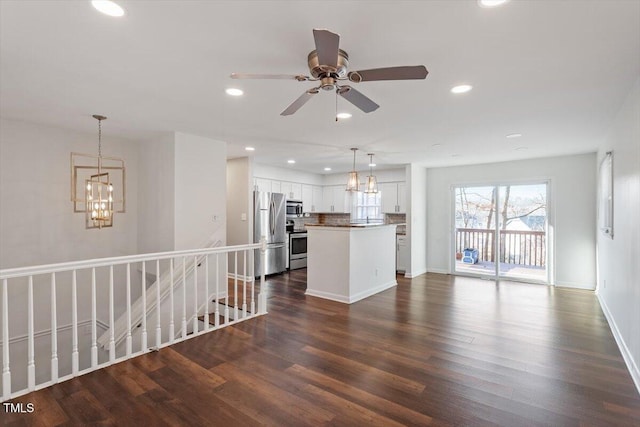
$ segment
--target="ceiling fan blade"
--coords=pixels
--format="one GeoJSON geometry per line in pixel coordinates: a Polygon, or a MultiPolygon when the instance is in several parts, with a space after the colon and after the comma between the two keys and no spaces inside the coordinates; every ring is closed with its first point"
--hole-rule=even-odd
{"type": "Polygon", "coordinates": [[[285,116],[292,115],[298,110],[316,94],[317,94],[319,89],[315,88],[309,90],[304,93],[285,109],[280,115],[285,116]]]}
{"type": "Polygon", "coordinates": [[[309,80],[309,76],[299,75],[293,75],[271,74],[259,74],[237,73],[233,73],[229,76],[233,79],[277,79],[292,80],[304,81],[309,80]]]}
{"type": "Polygon", "coordinates": [[[367,113],[374,111],[379,108],[379,105],[372,101],[372,100],[353,88],[349,86],[345,85],[340,87],[337,92],[341,96],[364,112],[367,113]]]}
{"type": "Polygon", "coordinates": [[[314,29],[313,31],[318,59],[319,64],[337,68],[340,36],[339,35],[328,30],[320,29],[314,29]]]}
{"type": "Polygon", "coordinates": [[[356,83],[369,81],[394,80],[425,79],[428,73],[427,69],[423,64],[418,66],[403,66],[382,68],[356,71],[349,72],[348,75],[349,80],[356,83]]]}

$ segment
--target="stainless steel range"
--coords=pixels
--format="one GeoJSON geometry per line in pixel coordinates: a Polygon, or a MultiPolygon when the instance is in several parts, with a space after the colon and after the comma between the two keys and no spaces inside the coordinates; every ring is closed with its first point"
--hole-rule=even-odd
{"type": "Polygon", "coordinates": [[[305,268],[307,267],[307,234],[306,230],[295,230],[289,233],[289,269],[291,270],[305,268]]]}

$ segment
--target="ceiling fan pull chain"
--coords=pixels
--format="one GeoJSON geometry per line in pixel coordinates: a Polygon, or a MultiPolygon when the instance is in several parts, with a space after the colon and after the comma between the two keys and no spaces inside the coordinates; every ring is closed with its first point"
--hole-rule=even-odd
{"type": "Polygon", "coordinates": [[[338,122],[338,89],[336,89],[335,102],[335,121],[338,122]]]}

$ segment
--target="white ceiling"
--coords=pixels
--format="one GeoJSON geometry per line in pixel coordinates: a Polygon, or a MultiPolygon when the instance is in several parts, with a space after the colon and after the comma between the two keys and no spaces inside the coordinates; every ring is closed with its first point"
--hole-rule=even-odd
{"type": "MultiPolygon", "coordinates": [[[[91,133],[97,128],[91,114],[108,115],[103,133],[136,140],[153,138],[165,131],[187,132],[229,142],[229,156],[245,155],[244,145],[256,146],[255,157],[259,163],[321,173],[326,165],[337,171],[351,169],[351,146],[376,154],[376,162],[384,168],[413,162],[430,166],[478,163],[596,151],[631,85],[640,73],[640,1],[516,1],[494,9],[480,8],[476,1],[169,1],[118,1],[128,13],[120,19],[99,14],[88,1],[0,1],[0,114],[4,117],[28,120],[91,133]],[[353,118],[335,123],[335,94],[321,92],[293,116],[281,117],[279,113],[314,83],[279,80],[231,80],[231,72],[294,74],[308,74],[306,56],[314,47],[312,28],[327,28],[341,35],[340,47],[350,54],[350,70],[424,64],[430,72],[425,80],[359,83],[355,87],[382,106],[368,115],[339,98],[339,110],[353,113],[353,118]],[[448,89],[463,82],[474,86],[470,94],[452,95],[448,89]],[[232,98],[224,93],[226,87],[238,87],[246,91],[244,97],[232,98]],[[522,138],[506,139],[506,134],[523,133],[522,138]],[[287,158],[296,158],[296,165],[286,165],[287,158]]],[[[362,152],[357,162],[362,169],[368,162],[362,152]]]]}

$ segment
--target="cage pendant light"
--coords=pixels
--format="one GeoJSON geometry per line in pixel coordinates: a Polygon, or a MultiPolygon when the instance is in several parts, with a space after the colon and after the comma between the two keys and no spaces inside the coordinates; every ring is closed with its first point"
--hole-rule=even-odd
{"type": "Polygon", "coordinates": [[[355,167],[355,161],[357,148],[350,148],[353,152],[353,168],[351,172],[349,172],[347,186],[346,191],[354,192],[359,191],[359,185],[360,185],[358,173],[355,167]]]}
{"type": "Polygon", "coordinates": [[[370,160],[369,166],[370,168],[370,173],[368,177],[367,178],[365,193],[369,193],[369,194],[378,192],[378,186],[376,177],[373,175],[372,170],[373,165],[374,167],[373,158],[374,154],[370,153],[369,152],[370,160]]]}
{"type": "Polygon", "coordinates": [[[101,148],[101,122],[108,117],[97,115],[92,116],[98,120],[98,146],[97,173],[92,175],[85,181],[86,221],[86,228],[98,228],[111,227],[113,224],[114,205],[113,192],[114,188],[112,183],[109,178],[109,173],[103,169],[103,162],[101,148]]]}

